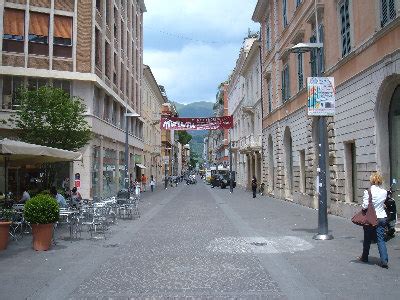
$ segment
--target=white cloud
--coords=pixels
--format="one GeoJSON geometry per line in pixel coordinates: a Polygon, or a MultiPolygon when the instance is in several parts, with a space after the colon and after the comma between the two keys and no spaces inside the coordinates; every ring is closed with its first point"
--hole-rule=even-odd
{"type": "Polygon", "coordinates": [[[243,39],[247,33],[249,26],[253,31],[258,30],[259,26],[251,21],[251,17],[257,1],[253,0],[146,0],[147,11],[144,16],[144,62],[151,67],[158,83],[165,86],[167,94],[171,100],[186,103],[197,101],[215,101],[215,96],[219,83],[227,79],[235,65],[243,39]]]}

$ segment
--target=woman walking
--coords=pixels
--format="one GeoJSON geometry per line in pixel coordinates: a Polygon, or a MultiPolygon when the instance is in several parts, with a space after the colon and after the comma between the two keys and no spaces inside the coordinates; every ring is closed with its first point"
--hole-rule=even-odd
{"type": "Polygon", "coordinates": [[[155,191],[154,190],[155,182],[154,177],[155,176],[151,175],[150,185],[151,189],[151,192],[155,191]]]}
{"type": "MultiPolygon", "coordinates": [[[[387,221],[387,215],[385,211],[384,203],[386,199],[387,195],[387,191],[381,187],[383,180],[382,175],[378,172],[374,172],[370,177],[371,188],[370,189],[372,197],[372,202],[374,206],[378,222],[378,224],[376,227],[368,226],[363,227],[364,231],[363,252],[361,256],[358,259],[363,262],[368,262],[368,259],[371,242],[374,238],[376,232],[378,250],[380,255],[381,265],[382,268],[388,268],[388,255],[384,237],[385,226],[387,221]]],[[[364,191],[362,209],[368,209],[369,195],[368,189],[364,191]]]]}
{"type": "Polygon", "coordinates": [[[253,176],[252,183],[251,183],[253,195],[253,198],[256,198],[257,185],[257,181],[255,176],[253,176]]]}

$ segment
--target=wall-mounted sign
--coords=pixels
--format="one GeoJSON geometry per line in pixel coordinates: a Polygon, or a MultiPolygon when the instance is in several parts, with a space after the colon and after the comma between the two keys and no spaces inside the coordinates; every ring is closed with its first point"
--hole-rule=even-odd
{"type": "Polygon", "coordinates": [[[307,77],[308,99],[308,116],[333,116],[335,113],[335,94],[334,77],[307,77]]]}

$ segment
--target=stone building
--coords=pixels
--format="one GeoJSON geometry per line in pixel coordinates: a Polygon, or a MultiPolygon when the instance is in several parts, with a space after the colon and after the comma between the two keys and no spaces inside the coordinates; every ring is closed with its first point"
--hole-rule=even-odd
{"type": "MultiPolygon", "coordinates": [[[[72,180],[75,174],[80,175],[81,182],[80,191],[84,198],[103,197],[114,194],[124,184],[125,122],[128,122],[129,140],[129,172],[135,177],[135,163],[143,164],[143,118],[125,118],[125,111],[140,113],[142,94],[143,14],[147,10],[143,0],[78,0],[6,0],[0,2],[0,118],[5,119],[18,107],[15,101],[15,91],[19,86],[24,85],[32,89],[45,85],[60,87],[72,95],[82,98],[87,108],[86,118],[90,125],[94,136],[90,143],[82,149],[83,159],[82,163],[74,163],[69,173],[72,180]]],[[[13,136],[12,129],[2,126],[2,135],[13,136]]]]}
{"type": "Polygon", "coordinates": [[[261,118],[262,114],[261,97],[261,89],[260,48],[260,44],[257,36],[249,36],[244,41],[234,70],[229,79],[228,96],[228,114],[233,116],[234,126],[231,130],[231,134],[233,157],[233,169],[236,173],[236,181],[239,186],[247,189],[251,189],[251,181],[254,175],[259,183],[261,179],[261,156],[261,118]]]}
{"type": "MultiPolygon", "coordinates": [[[[261,25],[262,57],[263,115],[264,181],[269,194],[315,208],[317,207],[317,193],[316,184],[318,156],[316,121],[307,115],[307,98],[306,77],[315,76],[318,67],[323,76],[334,77],[336,90],[336,115],[327,118],[326,139],[328,210],[334,214],[349,217],[358,209],[365,188],[369,187],[369,176],[372,171],[379,170],[383,173],[386,184],[400,177],[398,137],[400,130],[399,116],[400,96],[400,1],[377,0],[318,0],[315,13],[314,0],[258,0],[252,18],[261,25]],[[316,29],[324,46],[322,50],[301,54],[290,53],[289,49],[299,42],[316,42],[316,29]],[[318,17],[318,29],[315,20],[316,12],[318,17]]],[[[400,205],[397,195],[398,210],[400,205]]]]}
{"type": "Polygon", "coordinates": [[[143,155],[145,170],[144,168],[144,173],[149,180],[152,175],[158,184],[162,181],[163,171],[163,166],[161,154],[161,133],[160,122],[162,106],[165,102],[165,98],[163,96],[155,78],[149,66],[144,65],[143,91],[142,108],[141,116],[143,117],[144,121],[143,135],[144,139],[144,148],[143,155]]]}

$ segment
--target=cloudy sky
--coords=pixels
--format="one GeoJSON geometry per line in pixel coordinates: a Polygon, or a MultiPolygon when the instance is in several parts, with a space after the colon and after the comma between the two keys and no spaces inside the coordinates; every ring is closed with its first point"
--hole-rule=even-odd
{"type": "Polygon", "coordinates": [[[182,103],[189,103],[197,101],[210,101],[214,102],[218,84],[226,80],[234,67],[244,38],[247,34],[249,28],[254,32],[259,30],[259,25],[254,23],[251,19],[257,0],[145,0],[147,11],[144,15],[144,63],[150,66],[158,83],[165,86],[169,99],[182,103]]]}

